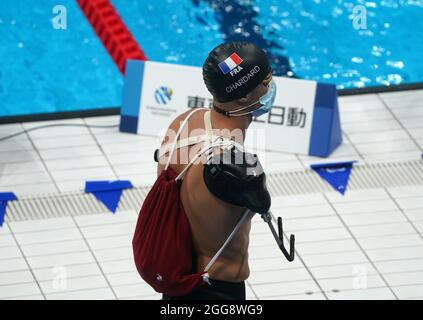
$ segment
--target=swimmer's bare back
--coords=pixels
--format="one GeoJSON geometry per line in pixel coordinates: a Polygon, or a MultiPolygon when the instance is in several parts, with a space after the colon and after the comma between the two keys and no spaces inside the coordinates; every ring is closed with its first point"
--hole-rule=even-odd
{"type": "MultiPolygon", "coordinates": [[[[190,224],[194,245],[196,252],[197,271],[202,271],[222,245],[235,226],[245,208],[232,205],[222,201],[211,194],[204,183],[203,174],[204,158],[190,167],[182,182],[181,189],[181,199],[190,224]]],[[[249,275],[248,255],[249,235],[251,224],[252,212],[241,226],[236,235],[224,250],[218,259],[208,271],[211,279],[233,282],[245,281],[249,275]]],[[[204,111],[198,111],[188,119],[187,130],[183,130],[178,140],[186,138],[195,130],[204,129],[204,111]]],[[[186,161],[180,164],[181,154],[189,154],[191,148],[195,148],[195,152],[199,150],[199,146],[190,146],[175,150],[170,166],[179,174],[186,165],[186,161]]],[[[185,119],[190,110],[178,116],[171,124],[162,145],[172,142],[174,136],[168,132],[177,132],[181,122],[185,119]]],[[[158,176],[164,168],[168,157],[166,153],[160,160],[158,167],[158,176]]],[[[221,129],[218,123],[213,123],[213,129],[221,129]]]]}

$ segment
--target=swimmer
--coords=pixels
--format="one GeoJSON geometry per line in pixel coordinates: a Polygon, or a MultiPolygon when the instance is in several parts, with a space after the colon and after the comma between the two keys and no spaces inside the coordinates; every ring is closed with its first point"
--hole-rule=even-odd
{"type": "MultiPolygon", "coordinates": [[[[158,176],[165,168],[167,162],[178,175],[187,167],[187,163],[198,150],[201,143],[190,141],[190,137],[196,136],[195,132],[203,130],[209,136],[223,136],[227,139],[231,139],[242,145],[248,128],[254,117],[258,117],[268,112],[272,106],[276,93],[276,86],[272,78],[272,70],[266,53],[253,43],[241,42],[232,42],[219,45],[210,52],[203,66],[203,78],[206,86],[213,97],[213,107],[209,109],[190,110],[175,118],[168,129],[157,157],[158,163],[158,176]],[[186,119],[186,128],[177,138],[177,145],[172,144],[175,134],[186,119]],[[172,145],[176,148],[171,153],[172,145]]],[[[203,271],[230,234],[245,211],[246,206],[230,204],[225,196],[230,197],[230,191],[213,187],[213,182],[205,178],[205,164],[207,160],[202,157],[186,170],[181,186],[180,197],[191,228],[194,249],[193,272],[203,271]]],[[[245,282],[250,273],[248,258],[249,237],[253,212],[248,212],[237,232],[208,271],[210,285],[203,285],[184,296],[176,296],[163,295],[163,300],[186,299],[190,300],[211,299],[223,299],[246,300],[245,282]]]]}

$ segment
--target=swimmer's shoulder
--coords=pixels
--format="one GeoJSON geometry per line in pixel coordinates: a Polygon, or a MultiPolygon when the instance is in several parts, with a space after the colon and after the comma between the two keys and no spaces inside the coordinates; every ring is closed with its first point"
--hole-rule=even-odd
{"type": "MultiPolygon", "coordinates": [[[[175,134],[178,130],[181,124],[185,119],[193,110],[191,109],[188,110],[176,116],[169,126],[165,135],[162,141],[161,145],[165,144],[165,143],[169,142],[169,139],[174,138],[174,132],[175,134]]],[[[194,114],[193,117],[195,116],[194,114]]]]}

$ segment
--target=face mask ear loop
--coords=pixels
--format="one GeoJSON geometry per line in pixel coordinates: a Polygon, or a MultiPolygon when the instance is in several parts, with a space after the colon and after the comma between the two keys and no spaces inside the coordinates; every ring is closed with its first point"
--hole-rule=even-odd
{"type": "Polygon", "coordinates": [[[220,113],[226,115],[224,116],[231,117],[244,116],[250,114],[259,108],[246,112],[239,114],[232,114],[249,108],[250,108],[256,104],[261,103],[258,101],[255,102],[245,107],[243,107],[239,109],[231,111],[227,111],[220,108],[218,108],[214,106],[215,110],[220,113]]]}
{"type": "Polygon", "coordinates": [[[238,117],[248,115],[254,112],[255,110],[250,111],[252,112],[247,112],[239,114],[232,115],[231,113],[230,117],[238,117]]]}
{"type": "Polygon", "coordinates": [[[257,101],[253,103],[244,107],[240,108],[236,110],[229,111],[227,112],[231,115],[233,113],[234,113],[245,110],[246,109],[250,108],[256,104],[260,102],[258,101],[257,101]]]}

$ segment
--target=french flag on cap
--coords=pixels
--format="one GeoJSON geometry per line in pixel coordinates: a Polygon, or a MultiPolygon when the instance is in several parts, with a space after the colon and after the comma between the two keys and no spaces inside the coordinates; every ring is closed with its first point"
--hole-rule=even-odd
{"type": "Polygon", "coordinates": [[[229,72],[241,63],[243,60],[234,52],[226,59],[222,62],[218,64],[219,67],[223,73],[223,74],[227,74],[229,72]]]}

